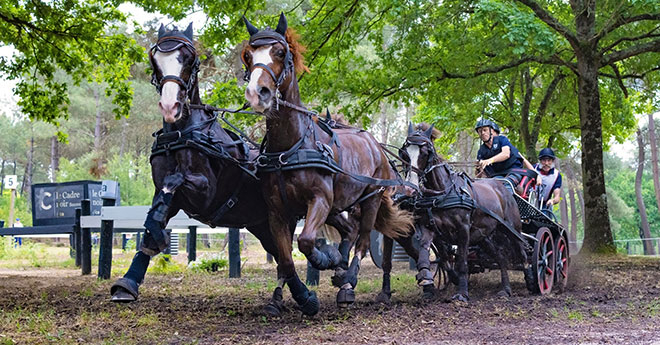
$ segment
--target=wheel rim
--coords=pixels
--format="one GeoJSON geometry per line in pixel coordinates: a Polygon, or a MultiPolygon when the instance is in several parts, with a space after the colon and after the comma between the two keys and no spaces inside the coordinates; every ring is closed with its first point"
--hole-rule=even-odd
{"type": "Polygon", "coordinates": [[[550,231],[546,228],[540,228],[537,234],[538,241],[535,246],[535,251],[533,266],[537,283],[538,292],[543,295],[549,293],[552,289],[555,270],[555,256],[554,243],[550,231]]]}
{"type": "Polygon", "coordinates": [[[567,282],[569,265],[568,262],[568,246],[566,241],[564,237],[560,236],[557,240],[555,247],[556,253],[556,264],[555,275],[558,286],[562,288],[566,286],[567,282]]]}

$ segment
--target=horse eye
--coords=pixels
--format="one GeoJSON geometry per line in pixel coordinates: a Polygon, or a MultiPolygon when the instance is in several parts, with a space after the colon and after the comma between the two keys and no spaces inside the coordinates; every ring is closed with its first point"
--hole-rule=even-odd
{"type": "Polygon", "coordinates": [[[279,49],[276,51],[276,55],[281,58],[283,58],[285,54],[284,50],[283,49],[279,49]]]}
{"type": "Polygon", "coordinates": [[[250,52],[245,52],[244,55],[244,60],[245,62],[249,62],[251,57],[252,56],[248,53],[250,52]]]}

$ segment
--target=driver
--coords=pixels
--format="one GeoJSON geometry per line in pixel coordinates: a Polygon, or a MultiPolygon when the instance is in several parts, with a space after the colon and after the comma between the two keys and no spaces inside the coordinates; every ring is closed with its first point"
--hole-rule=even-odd
{"type": "MultiPolygon", "coordinates": [[[[483,143],[478,150],[477,157],[480,170],[488,177],[502,176],[512,182],[513,186],[517,186],[525,175],[525,168],[534,171],[534,167],[522,156],[517,148],[513,146],[507,137],[500,134],[500,129],[498,125],[489,119],[480,119],[475,126],[475,130],[479,135],[483,143]]],[[[535,176],[537,185],[541,180],[535,176]]],[[[508,188],[511,186],[504,184],[508,188]]]]}

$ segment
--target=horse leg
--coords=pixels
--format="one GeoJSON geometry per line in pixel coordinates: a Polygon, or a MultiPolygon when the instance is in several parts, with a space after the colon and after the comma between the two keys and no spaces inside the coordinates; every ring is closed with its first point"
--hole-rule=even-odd
{"type": "Polygon", "coordinates": [[[421,233],[420,248],[418,252],[417,266],[418,272],[416,276],[417,282],[423,289],[423,299],[432,299],[435,295],[434,278],[430,269],[431,265],[430,260],[430,247],[433,240],[434,234],[433,232],[425,227],[421,227],[421,233]]]}
{"type": "Polygon", "coordinates": [[[480,246],[492,257],[493,257],[500,267],[501,276],[502,290],[498,292],[498,295],[504,297],[510,297],[512,294],[508,273],[508,257],[503,254],[503,248],[497,248],[493,242],[492,238],[486,238],[481,242],[480,246]]]}
{"type": "Polygon", "coordinates": [[[338,250],[341,256],[341,260],[335,269],[335,274],[331,278],[332,285],[336,287],[340,287],[343,283],[344,277],[348,269],[348,265],[350,249],[352,246],[353,241],[349,238],[351,237],[342,235],[342,239],[339,245],[338,250]]]}
{"type": "Polygon", "coordinates": [[[291,225],[280,217],[280,214],[271,209],[269,212],[269,220],[271,228],[271,232],[276,245],[279,259],[278,264],[278,285],[274,291],[272,299],[265,308],[265,312],[273,316],[280,316],[282,309],[282,288],[284,284],[288,285],[293,298],[300,308],[304,315],[315,315],[319,310],[320,305],[318,299],[314,291],[309,291],[305,285],[299,278],[296,273],[292,255],[292,237],[290,229],[291,225]]]}
{"type": "Polygon", "coordinates": [[[315,246],[316,233],[318,228],[325,223],[329,213],[330,205],[327,198],[321,197],[316,197],[308,205],[306,220],[302,232],[298,238],[298,246],[300,250],[307,258],[313,267],[320,270],[333,269],[341,262],[341,254],[337,249],[330,245],[325,245],[319,248],[315,246]]]}
{"type": "MultiPolygon", "coordinates": [[[[157,255],[160,251],[158,243],[154,238],[155,231],[161,231],[160,235],[167,236],[161,228],[180,210],[176,207],[168,207],[173,198],[169,197],[167,203],[158,208],[162,212],[166,212],[165,218],[162,222],[156,221],[151,225],[158,226],[152,229],[149,233],[145,231],[141,248],[135,255],[128,270],[125,275],[112,285],[111,290],[111,301],[115,302],[126,303],[137,300],[139,293],[139,287],[143,282],[151,257],[157,255]]],[[[159,192],[154,198],[154,205],[161,194],[159,192]]]]}
{"type": "Polygon", "coordinates": [[[467,259],[469,243],[469,235],[470,227],[465,223],[461,223],[454,227],[458,230],[457,237],[457,248],[455,266],[455,270],[458,277],[458,292],[452,298],[452,300],[456,300],[464,302],[468,302],[469,298],[468,291],[468,270],[467,259]]]}
{"type": "Polygon", "coordinates": [[[360,222],[360,229],[356,247],[354,253],[355,253],[348,270],[344,278],[344,283],[341,287],[337,295],[337,303],[339,307],[346,307],[355,302],[355,296],[354,289],[357,283],[361,260],[365,255],[370,242],[370,233],[374,226],[379,206],[381,202],[380,195],[378,195],[362,202],[361,207],[362,212],[360,222]]]}
{"type": "Polygon", "coordinates": [[[390,303],[391,293],[390,277],[392,265],[393,240],[387,236],[383,236],[383,247],[382,270],[383,270],[382,287],[381,292],[377,295],[376,300],[378,302],[388,304],[390,303]]]}

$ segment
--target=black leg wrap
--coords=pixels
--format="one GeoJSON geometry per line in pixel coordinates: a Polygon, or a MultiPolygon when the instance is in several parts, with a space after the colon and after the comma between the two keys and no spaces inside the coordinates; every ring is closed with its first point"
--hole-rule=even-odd
{"type": "Polygon", "coordinates": [[[339,249],[338,249],[340,253],[342,258],[340,263],[339,266],[345,270],[349,269],[348,268],[349,252],[350,252],[351,244],[349,240],[345,239],[340,242],[339,249]]]}
{"type": "Polygon", "coordinates": [[[347,270],[341,267],[341,265],[335,269],[335,273],[331,278],[331,282],[333,286],[337,287],[341,287],[344,283],[345,277],[347,273],[347,270]]]}
{"type": "Polygon", "coordinates": [[[299,306],[304,315],[311,316],[317,314],[320,308],[320,303],[314,291],[309,291],[305,285],[299,280],[297,276],[295,276],[286,280],[286,284],[289,285],[290,290],[294,299],[299,306]]]}
{"type": "Polygon", "coordinates": [[[308,259],[312,266],[318,270],[322,270],[331,269],[335,267],[340,264],[341,259],[341,255],[337,249],[332,246],[328,245],[324,245],[319,248],[314,247],[308,259]]]}
{"type": "Polygon", "coordinates": [[[344,278],[344,281],[342,285],[348,283],[349,283],[354,289],[357,284],[357,279],[359,271],[360,263],[360,262],[357,257],[354,257],[348,270],[344,278]]]}
{"type": "Polygon", "coordinates": [[[145,235],[143,242],[143,247],[147,247],[145,253],[151,256],[155,255],[164,250],[169,244],[169,238],[164,230],[169,207],[173,197],[173,192],[167,193],[161,191],[154,200],[145,220],[144,227],[146,228],[145,235]]]}
{"type": "Polygon", "coordinates": [[[532,292],[536,292],[536,288],[534,280],[534,273],[532,268],[531,265],[530,266],[524,269],[524,277],[527,289],[532,292]]]}

